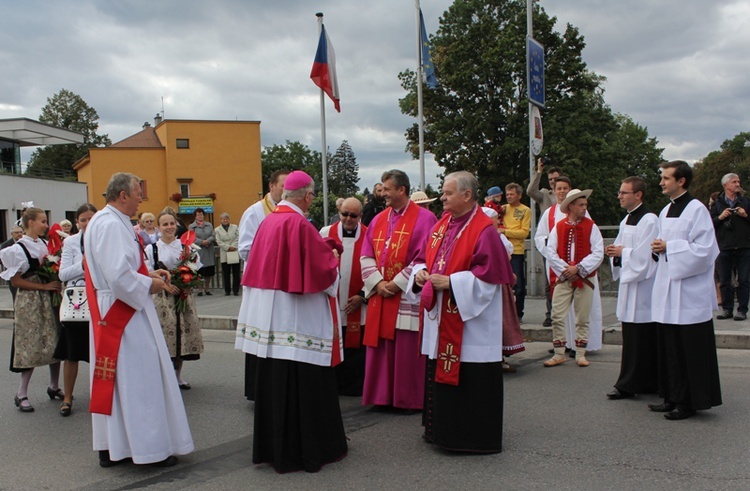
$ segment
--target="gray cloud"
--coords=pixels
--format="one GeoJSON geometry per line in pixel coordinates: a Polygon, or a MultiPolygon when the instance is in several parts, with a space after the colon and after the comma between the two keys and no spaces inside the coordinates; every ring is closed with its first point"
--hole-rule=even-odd
{"type": "MultiPolygon", "coordinates": [[[[418,182],[418,165],[405,152],[404,130],[414,121],[399,113],[398,98],[404,95],[397,78],[398,71],[415,66],[415,16],[412,2],[385,0],[374,2],[281,0],[276,2],[217,0],[212,2],[71,0],[52,2],[29,0],[5,4],[0,39],[0,60],[10,75],[0,79],[0,117],[37,117],[47,98],[64,87],[82,96],[100,114],[100,130],[116,141],[135,133],[160,110],[163,96],[167,118],[260,120],[264,146],[295,139],[320,150],[319,92],[308,78],[318,40],[315,12],[321,9],[337,56],[343,113],[337,114],[326,99],[327,143],[332,152],[344,138],[350,141],[360,165],[361,186],[371,187],[385,168],[401,167],[418,182]]],[[[748,126],[748,87],[743,79],[750,63],[743,55],[750,46],[750,35],[745,27],[750,14],[747,2],[692,0],[606,2],[599,0],[548,0],[542,3],[548,14],[557,16],[559,31],[569,22],[578,27],[588,43],[583,55],[591,70],[607,77],[605,98],[615,111],[629,114],[659,140],[668,158],[699,159],[748,126]]],[[[450,6],[451,0],[422,1],[428,30],[436,31],[439,16],[450,6]]],[[[439,169],[428,155],[427,182],[437,185],[439,169]]]]}

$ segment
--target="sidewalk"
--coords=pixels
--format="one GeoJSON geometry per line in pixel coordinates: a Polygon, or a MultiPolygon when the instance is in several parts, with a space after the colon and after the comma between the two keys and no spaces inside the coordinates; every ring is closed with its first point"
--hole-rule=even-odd
{"type": "MultiPolygon", "coordinates": [[[[209,296],[196,297],[196,304],[202,329],[227,330],[235,330],[242,296],[225,296],[223,290],[212,290],[213,295],[209,296]]],[[[750,320],[735,321],[731,320],[714,320],[714,326],[718,348],[741,349],[750,349],[750,320]]],[[[541,326],[546,312],[545,299],[537,297],[526,297],[526,311],[522,328],[525,338],[530,341],[551,341],[551,328],[541,326]]],[[[621,344],[620,325],[615,315],[617,301],[616,297],[603,296],[602,300],[604,344],[621,344]]],[[[1,287],[0,292],[0,318],[13,318],[11,294],[7,287],[1,287]]]]}

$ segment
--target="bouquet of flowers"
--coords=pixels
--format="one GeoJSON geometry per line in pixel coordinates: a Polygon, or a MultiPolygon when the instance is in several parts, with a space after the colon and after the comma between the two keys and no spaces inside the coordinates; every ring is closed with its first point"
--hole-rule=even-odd
{"type": "MultiPolygon", "coordinates": [[[[64,233],[58,223],[54,223],[49,230],[49,239],[47,244],[48,254],[44,259],[37,272],[40,277],[48,282],[59,281],[59,272],[63,237],[64,238],[69,235],[64,233]]],[[[61,303],[62,297],[60,292],[56,291],[52,293],[52,306],[59,307],[61,303]]]]}
{"type": "Polygon", "coordinates": [[[180,289],[180,293],[176,301],[176,311],[184,314],[187,310],[187,300],[193,287],[201,286],[203,279],[198,273],[198,253],[199,247],[194,244],[195,238],[195,232],[191,230],[180,236],[180,241],[183,247],[183,251],[180,257],[180,261],[176,267],[170,271],[171,277],[171,283],[180,289]]]}

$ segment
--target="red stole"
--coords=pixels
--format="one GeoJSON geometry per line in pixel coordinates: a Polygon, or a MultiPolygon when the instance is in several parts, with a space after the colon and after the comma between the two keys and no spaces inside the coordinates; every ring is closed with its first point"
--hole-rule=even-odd
{"type": "MultiPolygon", "coordinates": [[[[407,254],[410,240],[419,212],[419,206],[410,201],[390,238],[387,237],[391,214],[394,210],[390,207],[380,213],[380,218],[375,225],[373,237],[373,247],[376,263],[385,281],[390,281],[406,267],[407,254]],[[385,259],[382,265],[381,260],[387,239],[391,239],[385,254],[385,259]]],[[[395,329],[402,293],[401,291],[391,297],[385,298],[377,294],[371,296],[369,301],[365,326],[364,345],[377,348],[379,338],[393,340],[395,335],[395,329]]]]}
{"type": "MultiPolygon", "coordinates": [[[[460,360],[464,325],[457,306],[452,302],[450,290],[444,290],[442,297],[442,302],[439,308],[440,318],[435,382],[458,386],[459,380],[460,360]]],[[[492,220],[479,210],[475,209],[475,215],[470,220],[466,227],[455,240],[447,265],[445,272],[440,274],[450,275],[459,272],[469,270],[477,241],[485,228],[493,225],[492,220]]],[[[426,253],[426,271],[430,272],[436,260],[448,226],[450,215],[446,214],[435,226],[428,242],[426,253]]],[[[420,304],[420,312],[429,307],[420,304]]]]}
{"type": "MultiPolygon", "coordinates": [[[[107,415],[111,415],[119,349],[121,341],[125,328],[135,313],[135,309],[118,299],[114,303],[107,312],[106,316],[102,319],[94,286],[86,260],[84,258],[84,267],[87,297],[89,302],[96,357],[94,374],[91,387],[90,412],[107,415]]],[[[138,273],[148,276],[148,270],[142,258],[138,273]]]]}
{"type": "MultiPolygon", "coordinates": [[[[346,301],[357,294],[362,290],[364,283],[361,272],[361,265],[360,261],[362,244],[364,240],[367,227],[361,223],[359,225],[359,236],[354,245],[348,292],[348,297],[345,299],[339,299],[339,302],[346,301]]],[[[344,343],[344,348],[359,348],[361,344],[360,336],[361,330],[361,307],[347,315],[345,336],[344,343]]],[[[339,224],[335,223],[329,229],[328,236],[332,238],[339,244],[343,244],[338,232],[339,224]]],[[[339,257],[339,265],[341,265],[341,257],[339,257]]]]}
{"type": "MultiPolygon", "coordinates": [[[[578,224],[571,224],[566,220],[562,220],[556,225],[555,230],[558,239],[557,250],[558,256],[570,265],[575,265],[591,253],[591,244],[590,239],[591,233],[594,223],[591,219],[584,217],[578,224]],[[575,244],[575,256],[571,261],[570,256],[572,246],[575,244]]],[[[552,289],[557,281],[557,275],[551,271],[550,274],[550,283],[552,289]]],[[[574,288],[584,288],[584,282],[580,279],[573,283],[574,288]]],[[[596,270],[589,272],[588,278],[596,274],[596,270]]]]}

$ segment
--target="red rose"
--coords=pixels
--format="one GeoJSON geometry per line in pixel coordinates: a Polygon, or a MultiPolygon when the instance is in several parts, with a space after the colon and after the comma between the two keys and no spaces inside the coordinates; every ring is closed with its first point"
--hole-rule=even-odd
{"type": "Polygon", "coordinates": [[[189,273],[183,273],[181,276],[183,283],[188,284],[193,280],[193,275],[189,273]]]}

